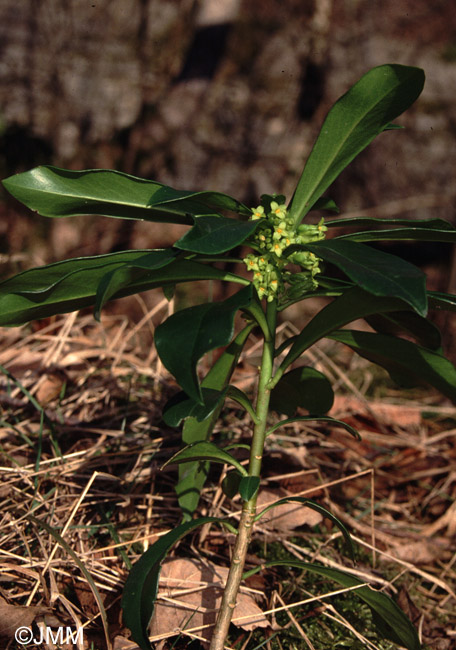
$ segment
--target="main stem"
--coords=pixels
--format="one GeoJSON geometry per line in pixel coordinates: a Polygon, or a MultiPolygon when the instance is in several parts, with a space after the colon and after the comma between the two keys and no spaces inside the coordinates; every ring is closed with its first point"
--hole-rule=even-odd
{"type": "MultiPolygon", "coordinates": [[[[257,493],[248,501],[244,502],[241,515],[230,568],[211,642],[210,650],[223,650],[243,574],[246,555],[251,537],[252,528],[256,511],[257,493]]],[[[277,305],[274,301],[267,304],[267,311],[266,316],[269,333],[265,334],[258,386],[258,391],[256,407],[257,423],[254,428],[252,442],[250,449],[249,476],[260,476],[270,398],[270,390],[266,387],[272,377],[274,360],[277,305]]]]}

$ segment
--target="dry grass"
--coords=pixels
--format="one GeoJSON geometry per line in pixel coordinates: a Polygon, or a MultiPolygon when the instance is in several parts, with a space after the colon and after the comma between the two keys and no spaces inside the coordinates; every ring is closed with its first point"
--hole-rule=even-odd
{"type": "MultiPolygon", "coordinates": [[[[23,625],[84,628],[82,648],[134,648],[120,618],[121,591],[131,562],[156,539],[179,522],[179,510],[173,489],[175,468],[159,468],[179,444],[179,433],[166,428],[160,420],[161,407],[175,388],[153,352],[145,354],[154,324],[163,317],[167,304],[161,303],[135,327],[119,316],[105,316],[101,326],[88,317],[70,315],[40,325],[40,329],[2,330],[0,342],[0,390],[1,511],[0,516],[0,631],[23,625]]],[[[329,376],[341,394],[331,414],[355,426],[363,436],[360,443],[341,430],[331,431],[295,424],[271,434],[264,469],[264,487],[312,497],[333,511],[350,529],[362,552],[355,568],[328,542],[338,539],[337,529],[259,528],[249,564],[260,563],[260,549],[271,551],[279,540],[289,553],[301,559],[314,558],[330,566],[343,566],[396,596],[418,627],[422,640],[434,649],[449,650],[456,645],[456,421],[452,407],[433,393],[416,393],[406,401],[382,383],[372,368],[330,343],[312,348],[308,360],[329,376]]],[[[313,610],[326,626],[331,619],[349,628],[352,624],[325,599],[319,601],[302,586],[289,595],[273,572],[248,586],[263,595],[261,606],[274,625],[293,627],[300,648],[315,648],[306,627],[313,610]],[[305,600],[309,608],[303,619],[294,603],[305,600]],[[276,617],[285,610],[288,623],[276,617]]],[[[204,557],[226,567],[229,539],[219,530],[205,528],[175,549],[175,556],[204,557]]],[[[200,513],[236,516],[240,502],[226,500],[220,488],[220,469],[215,469],[201,499],[200,513]]],[[[227,410],[218,432],[246,443],[249,429],[240,411],[227,410]]],[[[252,389],[258,350],[253,343],[243,360],[237,380],[244,390],[252,389]]],[[[232,646],[247,648],[251,633],[241,629],[232,646]]],[[[265,647],[272,648],[280,637],[272,635],[265,647]]],[[[364,637],[360,647],[378,647],[364,637]]],[[[187,637],[200,638],[202,630],[194,629],[187,637]]],[[[17,647],[8,638],[4,647],[17,647]]]]}

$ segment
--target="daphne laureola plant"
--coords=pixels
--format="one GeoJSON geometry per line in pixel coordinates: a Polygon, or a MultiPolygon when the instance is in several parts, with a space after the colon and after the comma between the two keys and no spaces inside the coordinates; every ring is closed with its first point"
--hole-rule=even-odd
{"type": "MultiPolygon", "coordinates": [[[[391,122],[416,100],[424,85],[424,72],[418,68],[387,64],[370,70],[331,107],[289,204],[280,194],[263,195],[254,209],[225,194],[211,191],[183,191],[114,171],[102,170],[72,171],[44,166],[10,177],[3,184],[10,193],[39,214],[50,217],[96,214],[112,217],[189,225],[189,230],[168,249],[134,250],[66,260],[20,273],[0,284],[0,326],[16,326],[37,319],[94,305],[96,318],[107,301],[161,286],[168,298],[177,284],[214,279],[240,287],[225,300],[194,305],[176,312],[156,327],[155,346],[164,365],[174,376],[182,390],[167,403],[162,417],[169,426],[182,426],[183,448],[167,462],[179,465],[176,489],[183,514],[182,522],[148,549],[133,566],[126,581],[122,600],[124,620],[141,649],[149,650],[148,626],[155,604],[161,563],[178,540],[205,523],[217,523],[236,533],[229,574],[211,641],[211,650],[223,649],[241,580],[245,577],[244,563],[254,524],[264,513],[256,509],[265,441],[269,433],[294,421],[319,420],[358,435],[349,425],[329,417],[334,395],[328,378],[310,366],[295,364],[309,347],[324,337],[345,344],[360,355],[387,369],[393,379],[404,387],[426,382],[454,401],[456,397],[456,369],[442,354],[439,331],[426,317],[428,308],[456,310],[456,296],[427,290],[424,272],[402,259],[369,246],[367,242],[386,240],[417,240],[456,242],[456,229],[446,221],[361,218],[306,219],[310,211],[337,212],[337,206],[323,194],[340,173],[379,133],[400,128],[391,122]],[[230,466],[222,487],[230,498],[239,494],[243,504],[240,520],[194,516],[210,461],[230,466]],[[213,440],[212,431],[227,398],[234,400],[251,416],[252,428],[248,465],[239,461],[232,447],[223,448],[213,440]],[[276,345],[276,317],[289,306],[315,296],[328,298],[328,304],[314,315],[297,335],[276,345]],[[255,402],[231,382],[241,353],[253,330],[262,340],[262,360],[259,368],[255,402]],[[203,378],[197,370],[200,359],[216,347],[223,350],[203,378]],[[365,319],[373,331],[340,329],[358,319],[365,319]],[[351,233],[327,238],[334,226],[343,226],[351,233]],[[233,262],[229,272],[218,262],[233,262]],[[287,418],[270,420],[272,411],[287,418]],[[309,415],[296,415],[299,408],[306,409],[309,415]],[[325,265],[338,269],[337,277],[325,265]]],[[[356,595],[370,606],[384,636],[411,650],[421,647],[414,627],[392,599],[345,572],[312,563],[287,561],[287,565],[321,575],[346,587],[356,587],[356,595]]],[[[351,549],[351,538],[344,525],[319,503],[295,496],[289,499],[319,511],[337,526],[351,549]]]]}

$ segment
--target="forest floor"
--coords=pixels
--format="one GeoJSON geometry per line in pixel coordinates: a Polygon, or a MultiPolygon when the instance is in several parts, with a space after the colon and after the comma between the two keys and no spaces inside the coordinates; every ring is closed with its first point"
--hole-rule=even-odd
{"type": "MultiPolygon", "coordinates": [[[[135,326],[122,317],[106,314],[99,325],[89,316],[71,314],[33,327],[0,331],[0,499],[0,635],[4,648],[53,648],[56,637],[40,638],[46,629],[84,630],[76,639],[77,648],[127,650],[136,648],[122,622],[120,600],[129,565],[158,538],[179,523],[181,516],[174,490],[177,473],[176,466],[160,467],[180,446],[179,431],[164,426],[160,409],[177,388],[148,343],[167,306],[162,302],[135,326]],[[16,629],[30,628],[33,637],[13,640],[16,629]]],[[[306,361],[330,377],[337,396],[331,415],[355,427],[362,436],[360,442],[341,429],[295,423],[269,436],[261,489],[263,503],[288,494],[311,497],[333,512],[349,528],[357,548],[357,562],[353,565],[341,541],[339,530],[312,510],[292,505],[258,526],[247,562],[248,569],[268,559],[296,558],[346,569],[394,597],[416,626],[423,645],[433,650],[456,648],[456,417],[453,405],[433,391],[393,389],[386,374],[329,341],[311,348],[306,361]]],[[[327,598],[338,586],[290,568],[268,570],[248,580],[240,618],[232,628],[228,647],[238,650],[294,650],[348,648],[396,649],[395,645],[377,638],[368,614],[351,592],[327,598]]],[[[210,619],[191,615],[185,633],[176,634],[176,613],[185,600],[209,615],[216,602],[204,590],[204,567],[219,575],[228,566],[231,535],[214,527],[202,527],[175,546],[167,571],[168,587],[163,586],[151,632],[155,649],[198,648],[210,625],[210,619]],[[200,589],[173,591],[168,586],[171,574],[196,582],[200,589]]],[[[237,515],[241,502],[225,497],[220,486],[225,474],[222,465],[214,465],[201,497],[198,515],[237,515]]],[[[250,426],[242,411],[229,402],[215,433],[219,440],[248,444],[250,426]]],[[[254,340],[242,357],[236,385],[253,393],[259,349],[254,340]]],[[[57,639],[59,648],[74,647],[57,639]]],[[[247,457],[241,447],[239,459],[247,457]]]]}

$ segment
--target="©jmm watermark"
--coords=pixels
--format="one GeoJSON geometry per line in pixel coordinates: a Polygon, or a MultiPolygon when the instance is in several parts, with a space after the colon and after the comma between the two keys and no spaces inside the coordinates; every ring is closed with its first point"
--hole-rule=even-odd
{"type": "Polygon", "coordinates": [[[33,643],[37,645],[46,644],[73,644],[80,643],[82,646],[84,629],[82,627],[74,631],[71,627],[60,627],[53,629],[49,627],[39,627],[36,634],[30,627],[22,626],[15,631],[15,638],[16,642],[25,645],[33,643]]]}

